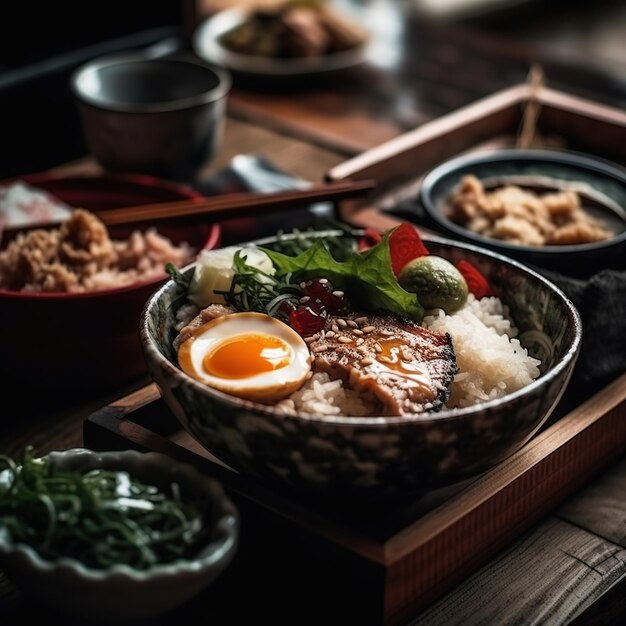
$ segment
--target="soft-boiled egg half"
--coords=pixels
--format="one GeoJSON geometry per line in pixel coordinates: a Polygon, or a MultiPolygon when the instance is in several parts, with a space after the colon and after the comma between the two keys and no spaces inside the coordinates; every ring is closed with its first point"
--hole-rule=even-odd
{"type": "Polygon", "coordinates": [[[206,385],[238,397],[261,402],[274,402],[287,396],[298,389],[308,377],[311,370],[311,357],[308,347],[300,336],[283,322],[262,313],[246,312],[222,316],[194,329],[191,336],[180,344],[178,351],[179,363],[184,372],[206,385]]]}

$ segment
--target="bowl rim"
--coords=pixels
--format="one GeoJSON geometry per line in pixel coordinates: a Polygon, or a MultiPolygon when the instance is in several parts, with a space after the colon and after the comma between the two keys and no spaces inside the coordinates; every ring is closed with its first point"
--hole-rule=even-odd
{"type": "Polygon", "coordinates": [[[474,242],[507,253],[542,255],[552,257],[560,254],[594,252],[621,245],[626,241],[626,225],[622,232],[607,240],[578,244],[536,246],[511,244],[505,241],[475,233],[449,219],[436,207],[432,197],[433,188],[445,177],[452,175],[462,176],[457,171],[468,166],[501,161],[542,161],[577,168],[581,168],[611,178],[626,189],[626,170],[620,170],[616,163],[588,154],[571,150],[504,148],[494,148],[457,156],[442,162],[425,174],[419,189],[418,197],[427,214],[450,234],[459,236],[474,242]]]}
{"type": "Polygon", "coordinates": [[[231,50],[222,44],[220,38],[235,26],[241,24],[247,16],[254,12],[254,8],[233,7],[218,12],[201,22],[194,32],[192,38],[192,45],[195,52],[202,59],[226,67],[230,70],[258,76],[289,77],[300,75],[310,75],[336,71],[356,66],[365,61],[372,41],[372,34],[364,28],[364,41],[347,50],[311,57],[299,57],[283,59],[240,53],[231,50]]]}
{"type": "MultiPolygon", "coordinates": [[[[493,251],[482,248],[476,245],[452,240],[437,236],[424,237],[424,243],[432,242],[458,248],[486,256],[500,263],[504,263],[522,271],[541,283],[560,298],[570,318],[574,333],[573,339],[567,351],[551,369],[520,389],[502,397],[467,407],[446,409],[436,413],[421,413],[414,416],[331,416],[305,415],[276,412],[272,406],[241,399],[209,387],[187,375],[162,354],[150,333],[148,320],[150,312],[174,281],[168,281],[153,294],[145,304],[141,315],[140,328],[140,339],[148,362],[156,362],[159,368],[174,376],[179,385],[188,387],[201,395],[207,395],[236,408],[277,416],[281,419],[292,420],[328,425],[340,425],[377,428],[384,428],[391,425],[408,427],[418,421],[423,424],[453,420],[471,416],[484,410],[505,405],[535,390],[556,378],[572,364],[572,369],[578,356],[582,340],[582,323],[580,315],[574,305],[564,292],[550,281],[518,261],[493,251]]],[[[263,245],[275,240],[275,237],[268,237],[239,245],[263,245]]],[[[345,234],[345,231],[318,231],[315,236],[326,236],[330,233],[335,234],[345,234]]],[[[181,271],[188,271],[197,264],[193,262],[181,271]]],[[[565,380],[561,390],[562,395],[569,380],[565,380]]]]}
{"type": "MultiPolygon", "coordinates": [[[[201,200],[202,194],[188,185],[144,174],[126,173],[108,173],[97,175],[73,175],[69,176],[45,172],[38,172],[0,181],[0,185],[20,181],[35,186],[51,182],[62,182],[97,181],[128,184],[140,187],[155,187],[179,194],[181,197],[201,200]]],[[[29,301],[54,300],[78,300],[90,298],[101,298],[158,285],[167,279],[167,275],[159,275],[154,277],[113,288],[72,293],[66,292],[33,292],[17,291],[0,288],[0,299],[22,300],[29,301]]],[[[210,231],[203,248],[212,249],[217,245],[221,236],[220,224],[216,222],[209,225],[210,231]]],[[[48,191],[42,187],[42,191],[48,191]]]]}
{"type": "Polygon", "coordinates": [[[73,448],[65,450],[50,452],[43,456],[62,460],[73,459],[89,463],[89,458],[94,459],[101,468],[109,461],[126,465],[141,463],[151,468],[155,474],[167,475],[176,472],[189,482],[194,482],[198,490],[209,495],[218,514],[213,525],[220,533],[201,546],[195,556],[176,560],[166,564],[159,563],[143,570],[136,569],[126,564],[116,564],[105,569],[97,569],[86,565],[74,557],[63,557],[53,560],[43,558],[34,547],[22,542],[13,542],[9,533],[0,531],[0,554],[7,558],[12,554],[19,554],[28,561],[29,566],[42,573],[54,575],[60,569],[67,569],[75,576],[94,582],[102,582],[112,578],[121,576],[134,582],[149,583],[155,579],[176,577],[188,574],[197,574],[212,568],[222,562],[226,565],[231,561],[237,548],[240,522],[238,511],[217,480],[202,473],[192,465],[174,459],[162,453],[132,450],[99,452],[84,448],[73,448]]]}
{"type": "Polygon", "coordinates": [[[179,54],[168,57],[154,57],[144,52],[123,52],[105,55],[91,60],[83,64],[72,73],[69,80],[70,88],[78,102],[95,109],[111,112],[145,114],[175,112],[198,107],[224,99],[230,93],[232,86],[232,79],[229,73],[225,68],[217,67],[189,54],[179,54]],[[99,70],[117,65],[135,64],[138,63],[161,64],[176,64],[191,65],[211,74],[217,78],[217,85],[198,94],[175,100],[146,103],[137,103],[109,100],[105,101],[84,91],[80,86],[82,79],[90,73],[97,73],[99,70]]]}

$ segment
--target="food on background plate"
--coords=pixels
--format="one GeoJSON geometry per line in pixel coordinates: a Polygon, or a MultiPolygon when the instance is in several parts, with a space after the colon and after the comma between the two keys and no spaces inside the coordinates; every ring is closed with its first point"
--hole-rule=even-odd
{"type": "Polygon", "coordinates": [[[135,231],[124,241],[112,240],[106,227],[93,213],[77,208],[58,228],[38,229],[19,234],[0,253],[0,289],[25,292],[44,292],[77,293],[117,288],[164,275],[163,264],[170,262],[179,267],[193,260],[193,250],[186,243],[175,247],[169,239],[162,236],[153,228],[145,232],[135,231]]]}
{"type": "Polygon", "coordinates": [[[165,490],[139,481],[125,471],[94,469],[85,472],[61,470],[46,458],[36,458],[28,447],[19,461],[0,455],[0,532],[9,532],[13,542],[28,544],[44,559],[52,561],[65,557],[75,558],[87,567],[102,570],[117,565],[126,565],[138,570],[145,570],[155,565],[170,563],[194,555],[211,539],[212,527],[210,523],[211,505],[206,498],[190,498],[181,493],[180,486],[174,481],[165,490]]]}
{"type": "Polygon", "coordinates": [[[257,9],[250,14],[245,21],[224,34],[221,39],[222,45],[234,52],[273,58],[291,58],[314,57],[349,50],[365,42],[365,32],[338,14],[322,0],[292,0],[277,7],[257,9]]]}
{"type": "Polygon", "coordinates": [[[404,224],[378,236],[359,240],[349,237],[340,258],[333,256],[324,238],[313,238],[288,254],[272,249],[247,247],[236,250],[203,252],[191,276],[169,267],[170,274],[187,291],[187,302],[177,310],[178,334],[173,340],[181,368],[198,380],[230,394],[274,406],[277,411],[307,415],[375,416],[382,415],[414,416],[447,408],[466,407],[517,391],[539,376],[539,361],[529,356],[516,338],[517,330],[502,302],[494,295],[486,278],[466,260],[455,264],[429,254],[414,227],[404,224]],[[203,295],[199,286],[210,288],[216,283],[207,277],[214,266],[222,279],[224,258],[232,259],[229,286],[203,295]],[[300,337],[289,349],[299,356],[299,368],[280,389],[280,369],[291,367],[294,357],[286,357],[289,332],[300,337]],[[214,364],[227,354],[230,360],[227,372],[218,372],[214,364]],[[220,326],[226,327],[231,317],[234,333],[215,334],[220,326]],[[195,303],[210,302],[204,309],[195,303]]]}
{"type": "Polygon", "coordinates": [[[609,229],[582,208],[580,196],[573,190],[537,194],[514,185],[505,186],[488,192],[480,180],[472,175],[466,175],[452,192],[450,203],[450,219],[476,233],[520,245],[539,246],[585,244],[609,239],[614,235],[609,229]]]}

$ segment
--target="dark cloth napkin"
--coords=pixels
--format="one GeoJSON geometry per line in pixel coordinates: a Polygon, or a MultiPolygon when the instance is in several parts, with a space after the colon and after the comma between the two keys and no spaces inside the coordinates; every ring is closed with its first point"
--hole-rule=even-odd
{"type": "Polygon", "coordinates": [[[574,383],[584,386],[585,395],[595,392],[626,371],[626,270],[610,269],[603,270],[586,279],[578,279],[536,267],[534,269],[556,285],[571,299],[581,316],[583,327],[583,338],[581,350],[574,374],[574,383]]]}

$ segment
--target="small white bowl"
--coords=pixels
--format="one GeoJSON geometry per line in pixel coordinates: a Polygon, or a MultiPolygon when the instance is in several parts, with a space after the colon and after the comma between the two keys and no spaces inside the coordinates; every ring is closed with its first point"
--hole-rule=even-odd
{"type": "Polygon", "coordinates": [[[134,478],[148,484],[164,487],[172,482],[178,482],[182,492],[205,496],[213,503],[212,512],[213,533],[211,541],[192,559],[184,559],[138,571],[126,565],[116,565],[105,570],[89,568],[73,558],[63,558],[53,561],[45,560],[30,546],[13,542],[8,531],[0,525],[0,567],[23,593],[48,606],[69,614],[87,617],[92,620],[131,619],[152,617],[175,608],[189,600],[210,584],[231,561],[236,551],[239,533],[239,515],[219,484],[189,465],[177,462],[163,454],[131,451],[98,453],[84,449],[72,449],[66,451],[50,453],[49,457],[59,468],[75,471],[97,469],[125,470],[134,478]]]}

